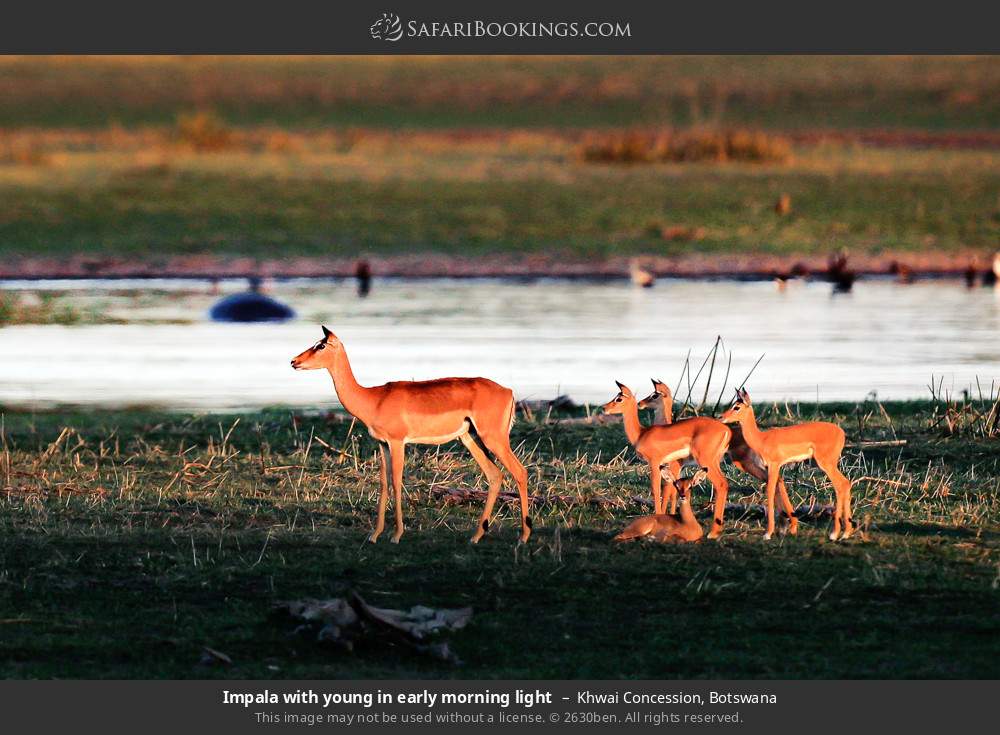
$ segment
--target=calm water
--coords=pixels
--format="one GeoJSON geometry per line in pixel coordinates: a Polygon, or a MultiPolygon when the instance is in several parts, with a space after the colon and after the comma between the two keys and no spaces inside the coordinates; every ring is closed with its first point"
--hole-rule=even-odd
{"type": "MultiPolygon", "coordinates": [[[[781,293],[769,282],[662,281],[652,290],[639,290],[624,282],[545,281],[528,283],[492,280],[376,281],[368,299],[358,299],[350,282],[289,281],[273,284],[271,294],[297,309],[299,320],[281,325],[211,324],[204,315],[217,298],[200,282],[4,283],[31,298],[31,289],[60,290],[75,305],[132,321],[179,320],[189,322],[82,326],[14,326],[0,329],[0,405],[88,404],[99,405],[147,404],[211,410],[251,408],[267,405],[333,405],[337,402],[326,372],[293,372],[288,360],[320,337],[319,322],[326,323],[346,344],[356,375],[363,384],[454,375],[482,375],[512,387],[520,398],[548,398],[565,393],[580,401],[605,401],[615,392],[614,378],[645,392],[651,375],[676,386],[689,349],[696,369],[720,334],[731,358],[733,379],[741,380],[762,353],[767,355],[747,385],[755,398],[803,400],[863,399],[873,389],[884,399],[926,397],[932,374],[944,378],[944,388],[957,392],[980,380],[985,389],[1000,376],[1000,297],[991,289],[968,290],[953,281],[908,285],[862,280],[851,295],[832,296],[827,283],[794,284],[781,293]]],[[[225,283],[222,292],[242,289],[241,283],[225,283]]]]}

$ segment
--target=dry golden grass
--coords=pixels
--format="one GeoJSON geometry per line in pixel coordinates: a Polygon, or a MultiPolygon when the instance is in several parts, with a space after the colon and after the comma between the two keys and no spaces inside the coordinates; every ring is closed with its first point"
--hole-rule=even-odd
{"type": "Polygon", "coordinates": [[[594,163],[663,163],[714,162],[785,163],[791,159],[791,142],[786,138],[758,131],[738,130],[723,131],[706,129],[683,131],[617,131],[589,134],[579,148],[579,155],[582,161],[594,163]]]}

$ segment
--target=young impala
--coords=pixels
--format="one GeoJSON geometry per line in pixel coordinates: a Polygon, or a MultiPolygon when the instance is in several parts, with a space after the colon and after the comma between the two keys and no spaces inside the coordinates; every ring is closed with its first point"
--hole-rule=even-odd
{"type": "Polygon", "coordinates": [[[292,359],[293,369],[327,369],[331,375],[337,395],[346,410],[366,426],[370,435],[378,441],[381,455],[380,491],[377,523],[368,540],[375,542],[384,529],[390,475],[394,492],[396,529],[391,541],[397,544],[404,531],[402,507],[404,453],[406,444],[441,444],[458,438],[474,457],[488,479],[489,487],[483,512],[471,541],[476,544],[488,529],[490,517],[502,483],[502,474],[490,457],[491,452],[514,478],[518,487],[521,515],[521,543],[528,540],[532,527],[528,513],[527,472],[510,447],[509,433],[515,419],[515,404],[511,390],[485,378],[446,378],[424,381],[399,381],[371,387],[363,387],[356,381],[342,342],[324,326],[322,340],[292,359]]]}
{"type": "Polygon", "coordinates": [[[632,522],[620,533],[613,538],[617,541],[625,541],[648,536],[652,536],[655,540],[663,542],[690,542],[699,541],[704,533],[691,508],[689,500],[690,496],[689,490],[707,477],[707,470],[701,467],[692,477],[676,480],[674,484],[680,500],[680,513],[648,515],[641,517],[632,522]]]}
{"type": "Polygon", "coordinates": [[[691,457],[705,468],[715,491],[715,519],[711,537],[717,536],[721,530],[728,485],[719,465],[728,446],[731,435],[730,429],[715,419],[703,417],[694,417],[680,420],[669,425],[642,426],[639,420],[636,397],[628,387],[616,380],[620,392],[602,408],[609,414],[622,414],[626,435],[638,454],[646,460],[649,465],[654,513],[663,514],[666,504],[661,499],[661,467],[691,457]]]}
{"type": "MultiPolygon", "coordinates": [[[[763,482],[767,482],[767,469],[763,460],[749,446],[743,436],[742,427],[733,424],[728,453],[731,460],[737,468],[763,482]]],[[[668,386],[657,380],[651,379],[655,391],[637,404],[639,409],[653,408],[654,412],[654,424],[672,424],[673,401],[672,394],[668,386]]],[[[779,476],[777,483],[777,493],[788,521],[788,534],[796,535],[798,522],[783,479],[779,476]]],[[[680,468],[670,467],[669,471],[676,477],[680,468]]],[[[675,512],[672,506],[671,513],[675,512]]]]}
{"type": "Polygon", "coordinates": [[[733,405],[720,417],[723,422],[740,424],[747,443],[763,460],[767,468],[767,528],[764,539],[770,539],[774,531],[774,498],[775,490],[783,465],[813,458],[834,485],[836,500],[833,529],[829,539],[849,538],[853,531],[850,513],[851,483],[840,471],[838,465],[846,440],[844,431],[837,425],[827,422],[812,422],[762,431],[758,428],[749,394],[744,390],[738,390],[733,405]],[[843,536],[839,535],[843,523],[843,536]]]}

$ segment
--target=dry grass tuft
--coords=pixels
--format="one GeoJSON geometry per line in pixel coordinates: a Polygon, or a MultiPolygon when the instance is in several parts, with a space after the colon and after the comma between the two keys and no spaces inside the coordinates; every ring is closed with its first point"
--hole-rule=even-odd
{"type": "Polygon", "coordinates": [[[623,132],[595,133],[588,136],[579,148],[579,157],[586,162],[601,163],[716,162],[785,163],[791,158],[791,143],[784,137],[758,131],[737,130],[723,131],[707,129],[699,129],[680,132],[668,131],[653,132],[636,130],[623,132]]]}
{"type": "Polygon", "coordinates": [[[175,129],[175,136],[178,141],[196,151],[205,152],[224,150],[232,147],[234,140],[233,131],[218,117],[211,112],[202,111],[197,113],[185,114],[180,114],[177,118],[175,129]]]}

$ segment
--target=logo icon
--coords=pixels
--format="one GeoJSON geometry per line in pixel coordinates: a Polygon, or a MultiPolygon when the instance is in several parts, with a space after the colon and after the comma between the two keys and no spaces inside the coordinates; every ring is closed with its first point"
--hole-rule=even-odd
{"type": "Polygon", "coordinates": [[[371,37],[376,40],[381,40],[393,42],[399,40],[403,34],[403,30],[401,21],[398,15],[391,13],[383,13],[381,18],[373,24],[370,28],[371,37]]]}

